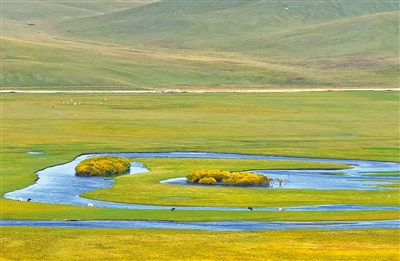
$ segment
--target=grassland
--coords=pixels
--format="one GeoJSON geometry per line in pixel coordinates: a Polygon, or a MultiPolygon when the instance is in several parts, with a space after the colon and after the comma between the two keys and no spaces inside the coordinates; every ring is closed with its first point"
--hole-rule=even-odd
{"type": "MultiPolygon", "coordinates": [[[[34,172],[49,166],[66,162],[83,153],[137,151],[209,151],[314,157],[371,159],[398,162],[398,118],[399,92],[361,92],[282,93],[136,94],[81,94],[59,93],[51,94],[3,93],[2,100],[1,194],[33,184],[36,177],[34,172]]],[[[263,260],[267,254],[272,260],[333,259],[343,258],[385,260],[395,259],[398,252],[398,229],[333,231],[323,230],[244,232],[227,233],[165,230],[110,230],[23,228],[2,227],[2,260],[20,259],[41,260],[61,258],[65,260],[114,258],[136,260],[159,260],[178,259],[175,253],[180,245],[182,259],[245,259],[249,256],[255,260],[263,260]],[[43,246],[52,246],[51,254],[43,246]],[[149,252],[149,244],[158,246],[149,252]],[[198,252],[205,245],[210,250],[198,252]],[[225,244],[233,240],[237,243],[225,244]]],[[[225,220],[318,221],[370,220],[398,219],[399,211],[286,212],[238,211],[234,214],[221,211],[200,211],[126,210],[93,208],[14,201],[2,198],[1,202],[1,219],[119,219],[201,221],[225,220]]],[[[340,192],[328,191],[286,190],[287,195],[274,192],[273,196],[262,195],[267,201],[258,205],[311,204],[349,202],[364,204],[398,205],[398,186],[394,190],[340,192]]],[[[200,160],[184,162],[180,159],[140,159],[151,169],[154,176],[145,174],[142,181],[157,187],[155,202],[162,204],[176,204],[160,198],[182,193],[174,188],[161,187],[156,181],[162,176],[180,176],[189,169],[215,164],[231,170],[268,166],[276,168],[272,163],[260,161],[214,161],[200,160]]],[[[93,192],[93,197],[112,198],[125,189],[124,183],[137,187],[139,175],[133,179],[118,180],[115,189],[93,192]]],[[[243,189],[239,196],[244,206],[255,202],[256,195],[250,190],[243,189]]],[[[202,188],[190,195],[200,195],[199,202],[205,205],[216,204],[202,188]]],[[[298,162],[279,162],[294,167],[301,167],[298,162]]],[[[219,196],[228,198],[220,189],[219,196]]],[[[224,192],[238,193],[229,189],[224,192]]],[[[132,190],[132,199],[137,192],[132,190]]],[[[144,190],[142,196],[150,193],[144,190]]]]}
{"type": "MultiPolygon", "coordinates": [[[[330,158],[353,158],[398,161],[398,92],[326,92],[322,93],[200,94],[137,94],[133,95],[113,94],[2,94],[2,193],[25,187],[33,183],[36,178],[34,172],[49,166],[70,161],[79,154],[95,152],[154,151],[206,151],[330,158]],[[27,154],[33,151],[43,154],[27,154]]],[[[104,199],[138,203],[176,205],[222,205],[213,196],[217,195],[226,204],[234,206],[287,206],[312,204],[349,203],[387,205],[398,205],[396,190],[372,191],[332,191],[294,190],[259,192],[255,190],[242,188],[183,188],[172,185],[162,185],[158,183],[162,179],[185,176],[189,172],[205,166],[235,170],[267,168],[294,168],[339,167],[324,165],[306,165],[297,162],[237,161],[220,160],[140,159],[151,170],[151,174],[138,175],[129,177],[119,177],[114,189],[91,192],[87,196],[104,199]],[[170,201],[165,197],[182,195],[197,199],[192,201],[170,201]],[[231,192],[237,194],[239,200],[230,199],[231,192]]],[[[32,204],[20,211],[32,213],[23,217],[38,218],[56,212],[64,213],[59,218],[70,218],[65,209],[81,209],[73,207],[56,206],[39,214],[36,205],[32,204]]],[[[11,218],[14,207],[17,214],[17,202],[2,199],[2,210],[11,218]]]]}
{"type": "Polygon", "coordinates": [[[7,1],[2,4],[2,87],[99,86],[124,86],[137,89],[160,89],[265,88],[276,87],[281,88],[359,86],[385,86],[398,87],[399,23],[399,7],[396,1],[354,2],[336,0],[312,1],[196,1],[103,1],[94,3],[90,1],[42,1],[29,2],[7,1]]]}
{"type": "MultiPolygon", "coordinates": [[[[370,2],[329,0],[317,1],[147,1],[39,1],[2,1],[1,6],[1,89],[58,88],[99,89],[99,85],[111,89],[170,89],[193,90],[238,89],[365,86],[398,87],[399,23],[398,1],[378,1],[370,2]]],[[[399,92],[326,92],[322,93],[170,94],[27,94],[1,94],[1,194],[31,185],[36,178],[35,172],[46,167],[67,162],[82,153],[140,151],[205,151],[313,157],[365,159],[399,162],[399,92]]],[[[136,229],[66,229],[1,227],[1,260],[295,260],[399,260],[399,229],[262,231],[256,232],[224,232],[136,229]]],[[[221,211],[181,211],[104,209],[14,201],[0,198],[1,219],[87,219],[211,221],[216,220],[333,221],[399,219],[399,211],[291,212],[236,211],[234,215],[221,211]]],[[[148,203],[167,204],[186,204],[164,200],[169,196],[184,193],[171,186],[158,185],[159,178],[180,176],[200,164],[213,164],[206,161],[183,162],[175,159],[142,159],[153,170],[148,176],[118,179],[114,189],[91,192],[87,196],[105,199],[118,197],[128,202],[140,202],[152,198],[148,203]],[[125,191],[126,187],[145,188],[144,183],[160,191],[144,191],[137,197],[125,191]]],[[[240,204],[229,200],[228,205],[280,206],[329,203],[346,203],[398,205],[399,182],[384,191],[323,191],[293,190],[261,196],[263,203],[252,190],[240,189],[240,204]]],[[[196,204],[206,205],[221,204],[209,197],[211,192],[225,199],[230,192],[237,196],[239,190],[210,191],[197,188],[190,196],[199,195],[196,204]]],[[[270,165],[270,162],[218,161],[230,169],[270,165]]],[[[280,163],[299,167],[299,163],[280,163]]]]}
{"type": "Polygon", "coordinates": [[[1,260],[107,260],[111,259],[126,260],[336,260],[398,260],[398,230],[391,229],[350,230],[346,231],[336,230],[302,230],[280,231],[244,232],[219,232],[175,230],[106,229],[58,229],[36,228],[20,228],[8,227],[2,229],[1,260]]]}

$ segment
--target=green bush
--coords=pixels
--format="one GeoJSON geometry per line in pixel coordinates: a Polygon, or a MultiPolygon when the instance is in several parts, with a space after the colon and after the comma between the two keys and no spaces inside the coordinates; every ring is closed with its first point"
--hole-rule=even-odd
{"type": "Polygon", "coordinates": [[[91,158],[82,161],[76,166],[75,171],[77,176],[106,176],[121,175],[129,171],[130,167],[130,161],[127,159],[122,157],[102,156],[99,156],[91,158]]]}
{"type": "Polygon", "coordinates": [[[191,183],[206,184],[221,184],[225,185],[248,186],[268,186],[273,179],[263,175],[247,172],[243,172],[231,173],[225,170],[199,170],[190,173],[187,177],[187,182],[191,183]]]}

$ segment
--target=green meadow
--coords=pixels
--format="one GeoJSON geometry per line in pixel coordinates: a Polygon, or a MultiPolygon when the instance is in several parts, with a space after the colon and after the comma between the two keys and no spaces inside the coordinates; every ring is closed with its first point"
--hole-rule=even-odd
{"type": "MultiPolygon", "coordinates": [[[[181,151],[218,152],[329,158],[368,159],[398,162],[398,108],[399,92],[349,92],[237,94],[233,93],[195,94],[72,94],[68,93],[40,94],[2,93],[2,193],[25,187],[33,183],[36,178],[35,172],[46,167],[70,161],[80,154],[102,152],[181,151]],[[34,152],[41,154],[28,154],[34,152]]],[[[343,190],[339,191],[299,190],[263,190],[246,188],[188,187],[160,184],[161,180],[185,176],[192,171],[200,169],[226,169],[232,171],[255,169],[333,169],[348,168],[347,164],[309,163],[290,161],[183,159],[161,158],[157,159],[132,159],[143,163],[151,172],[142,174],[117,177],[112,189],[102,189],[86,193],[82,196],[103,200],[135,203],[180,206],[197,206],[278,207],[305,205],[338,204],[398,205],[398,189],[392,190],[366,191],[343,190]],[[188,198],[191,200],[177,200],[176,198],[188,198]]],[[[69,219],[68,209],[83,219],[89,219],[93,210],[69,206],[48,206],[37,203],[23,203],[2,199],[2,215],[13,219],[19,217],[37,219],[43,218],[48,214],[51,219],[69,219]]],[[[203,220],[203,213],[187,211],[188,219],[203,220]]],[[[227,218],[226,214],[220,213],[211,216],[216,220],[227,218]]],[[[110,216],[116,210],[95,210],[110,216]]],[[[251,218],[248,213],[240,213],[244,219],[251,218]]],[[[330,215],[319,214],[324,219],[330,215]]]]}
{"type": "MultiPolygon", "coordinates": [[[[172,94],[84,94],[62,93],[48,94],[2,93],[2,114],[1,187],[1,194],[31,185],[36,178],[35,172],[49,166],[65,163],[84,153],[147,151],[202,151],[331,158],[367,159],[398,162],[399,92],[367,91],[361,92],[246,93],[172,94]]],[[[234,171],[265,168],[318,169],[348,168],[348,165],[289,161],[183,159],[165,158],[155,159],[132,159],[144,163],[151,172],[130,176],[117,177],[114,187],[85,193],[85,197],[124,202],[177,206],[177,211],[108,209],[48,204],[1,199],[1,219],[68,220],[72,219],[111,220],[156,220],[189,221],[241,220],[264,221],[309,221],[390,220],[399,218],[399,211],[359,211],[301,212],[257,211],[257,207],[273,207],[345,203],[398,206],[398,182],[386,190],[373,191],[257,190],[246,188],[185,187],[159,184],[162,179],[184,176],[191,171],[204,168],[220,168],[234,171]],[[178,208],[184,205],[219,206],[243,206],[243,211],[183,211],[178,208]],[[176,200],[180,195],[191,200],[176,200]],[[256,211],[246,210],[251,205],[256,211]]],[[[394,259],[398,250],[398,229],[332,231],[328,230],[304,230],[245,232],[216,232],[133,229],[126,230],[22,228],[2,227],[2,260],[52,260],[56,259],[75,260],[104,260],[111,257],[123,260],[196,260],[215,259],[245,259],[250,256],[255,260],[265,260],[266,250],[260,244],[274,250],[269,259],[294,260],[304,257],[315,261],[322,257],[326,260],[349,257],[363,259],[367,256],[379,260],[394,259]],[[180,257],[175,254],[179,246],[185,247],[180,257]],[[205,247],[214,250],[198,253],[198,247],[205,247]],[[95,252],[83,251],[82,244],[95,252]],[[42,244],[53,247],[50,253],[42,244]],[[149,251],[148,244],[159,246],[149,251]],[[16,246],[23,246],[24,251],[16,251],[16,246]],[[226,238],[231,238],[230,244],[226,245],[226,238]],[[283,241],[291,246],[282,247],[283,241]]]]}
{"type": "MultiPolygon", "coordinates": [[[[84,153],[146,151],[205,151],[329,158],[369,159],[398,162],[398,118],[399,92],[366,91],[361,92],[266,93],[152,94],[80,94],[64,93],[46,94],[2,93],[2,121],[1,184],[2,194],[31,185],[36,179],[35,172],[46,167],[67,162],[84,153]],[[34,151],[42,154],[27,154],[34,151]]],[[[113,188],[85,193],[85,197],[126,202],[178,206],[178,211],[160,210],[125,210],[56,205],[1,199],[1,219],[41,219],[60,220],[65,219],[206,221],[227,220],[280,221],[330,221],[399,219],[399,211],[361,211],[301,212],[257,211],[257,207],[274,207],[339,203],[398,206],[398,183],[390,190],[368,191],[262,190],[240,188],[185,187],[159,184],[162,179],[182,176],[191,171],[208,167],[225,169],[233,171],[264,168],[291,168],[296,169],[313,168],[348,168],[346,165],[289,161],[180,159],[164,158],[160,159],[130,159],[142,162],[150,169],[149,173],[118,177],[113,188]],[[226,206],[243,206],[243,211],[228,212],[220,211],[179,211],[179,205],[226,206]],[[173,200],[178,196],[190,197],[190,200],[173,200]],[[256,211],[245,210],[250,204],[256,211]]],[[[266,250],[255,246],[266,243],[281,254],[271,254],[271,259],[294,260],[302,256],[315,261],[323,256],[325,260],[348,256],[363,259],[368,256],[380,261],[395,258],[397,250],[398,229],[331,231],[320,230],[245,232],[214,232],[159,230],[122,230],[22,228],[2,227],[2,260],[51,260],[63,257],[67,260],[90,259],[100,260],[109,258],[146,260],[180,260],[174,253],[178,242],[185,247],[181,259],[212,259],[223,254],[222,259],[244,259],[249,255],[255,260],[265,260],[266,250]],[[215,249],[198,254],[198,247],[225,246],[227,252],[215,249]],[[98,254],[85,252],[74,245],[83,243],[98,254]],[[41,245],[46,242],[54,248],[50,253],[41,245]],[[282,238],[292,245],[282,250],[282,238]],[[226,246],[225,237],[231,237],[234,242],[226,246]],[[158,245],[157,249],[146,250],[148,245],[158,245]],[[24,246],[24,251],[16,251],[16,245],[24,246]],[[379,231],[381,237],[373,236],[372,231],[379,231]],[[116,249],[115,241],[122,244],[116,249]],[[374,251],[377,247],[387,251],[374,251]],[[188,236],[197,240],[186,240],[188,236]],[[41,243],[35,244],[39,238],[41,243]]]]}

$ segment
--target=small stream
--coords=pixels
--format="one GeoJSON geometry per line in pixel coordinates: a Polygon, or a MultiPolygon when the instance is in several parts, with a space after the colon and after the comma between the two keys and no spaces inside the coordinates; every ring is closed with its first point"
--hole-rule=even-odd
{"type": "Polygon", "coordinates": [[[38,220],[0,220],[0,226],[17,226],[40,227],[63,228],[130,228],[153,229],[177,229],[200,230],[227,231],[245,231],[268,230],[309,229],[344,229],[389,228],[398,228],[400,224],[398,220],[368,221],[345,221],[323,222],[264,222],[242,221],[195,222],[156,221],[134,221],[112,220],[67,221],[56,221],[48,220],[44,221],[38,220]]]}

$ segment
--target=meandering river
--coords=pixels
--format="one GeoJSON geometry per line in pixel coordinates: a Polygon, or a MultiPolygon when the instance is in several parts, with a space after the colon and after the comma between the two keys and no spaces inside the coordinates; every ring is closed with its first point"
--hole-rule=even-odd
{"type": "MultiPolygon", "coordinates": [[[[109,188],[114,184],[114,180],[97,177],[75,177],[75,168],[78,163],[87,158],[100,155],[120,156],[128,158],[158,158],[162,157],[181,158],[257,159],[266,160],[290,160],[316,162],[339,163],[351,165],[351,169],[333,170],[256,170],[257,173],[267,174],[272,178],[278,177],[286,179],[284,185],[266,189],[306,188],[321,189],[328,189],[327,184],[329,184],[329,189],[364,189],[373,190],[384,189],[377,185],[386,183],[390,180],[398,180],[398,177],[389,177],[367,176],[368,173],[400,171],[400,163],[360,160],[350,160],[272,156],[222,153],[173,152],[165,153],[137,153],[112,153],[90,154],[79,156],[72,161],[61,165],[53,166],[37,172],[38,180],[32,186],[5,194],[5,198],[16,200],[20,198],[25,199],[30,198],[36,202],[85,206],[90,203],[97,207],[131,209],[170,209],[170,206],[130,204],[94,200],[80,197],[79,194],[101,188],[109,188]]],[[[120,227],[176,228],[217,230],[266,229],[284,229],[310,227],[316,228],[325,227],[341,229],[359,227],[399,227],[399,221],[344,222],[264,222],[192,222],[136,221],[79,221],[74,222],[62,221],[20,221],[2,220],[1,224],[6,226],[21,225],[62,227],[120,227]]],[[[400,210],[399,206],[371,206],[347,204],[287,207],[285,211],[332,211],[355,210],[400,210]]],[[[192,207],[179,207],[179,209],[190,210],[217,210],[236,211],[245,209],[236,207],[192,207]]],[[[133,162],[130,170],[131,174],[148,172],[145,166],[139,162],[133,162]]],[[[163,181],[162,183],[167,183],[187,185],[183,178],[163,181]]],[[[278,210],[275,208],[265,207],[255,209],[259,211],[278,210]]]]}

